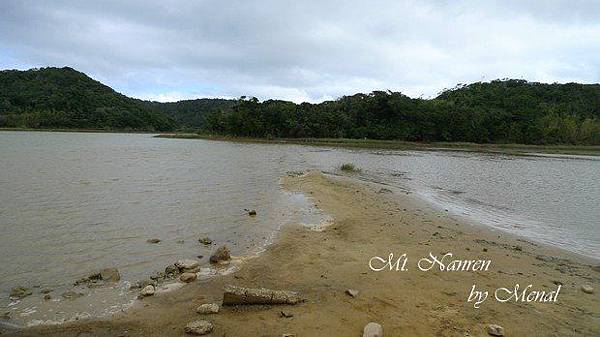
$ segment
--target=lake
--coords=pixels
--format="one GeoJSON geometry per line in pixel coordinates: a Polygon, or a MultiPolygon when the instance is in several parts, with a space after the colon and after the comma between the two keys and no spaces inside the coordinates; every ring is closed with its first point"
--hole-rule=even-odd
{"type": "Polygon", "coordinates": [[[524,236],[532,240],[557,246],[596,259],[600,258],[600,161],[598,157],[572,156],[518,156],[464,152],[408,151],[361,149],[341,149],[295,145],[257,144],[158,138],[145,134],[6,132],[0,134],[0,305],[14,312],[18,322],[65,321],[79,315],[96,316],[124,309],[134,297],[127,289],[128,283],[145,278],[181,258],[196,258],[201,255],[205,275],[232,271],[208,269],[207,258],[217,245],[227,244],[235,256],[249,256],[260,253],[276,236],[282,225],[296,223],[314,226],[327,219],[305,196],[283,191],[280,178],[291,172],[315,169],[337,174],[340,163],[350,162],[362,169],[355,178],[387,185],[411,192],[414,196],[466,220],[524,236]],[[105,267],[119,267],[123,281],[107,289],[91,289],[87,297],[100,296],[103,304],[91,306],[89,297],[73,301],[59,300],[61,291],[67,290],[75,280],[105,267]],[[10,289],[16,286],[32,287],[35,294],[19,302],[9,300],[10,289]],[[43,288],[53,288],[56,300],[43,303],[40,293],[43,288]],[[198,243],[200,237],[210,237],[216,245],[205,246],[198,243]],[[256,209],[259,215],[251,218],[244,209],[256,209]],[[160,238],[159,244],[146,243],[150,238],[160,238]]]}

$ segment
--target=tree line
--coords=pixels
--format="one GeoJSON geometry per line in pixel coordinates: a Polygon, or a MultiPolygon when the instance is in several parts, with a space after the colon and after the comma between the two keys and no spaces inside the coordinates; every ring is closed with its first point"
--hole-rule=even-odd
{"type": "Polygon", "coordinates": [[[547,84],[510,79],[461,85],[445,91],[433,99],[411,98],[398,92],[384,91],[375,91],[369,94],[358,94],[316,104],[305,103],[299,104],[277,100],[260,101],[255,98],[242,97],[232,106],[213,112],[206,117],[206,127],[210,132],[227,135],[267,138],[361,138],[426,142],[440,141],[449,142],[546,144],[600,144],[600,85],[568,84],[547,84]]]}
{"type": "Polygon", "coordinates": [[[509,79],[460,85],[444,91],[432,99],[412,98],[398,92],[386,91],[374,91],[368,94],[358,94],[316,104],[273,100],[260,101],[251,97],[242,97],[238,100],[218,99],[202,99],[165,103],[144,101],[128,97],[74,69],[66,67],[33,69],[25,71],[11,70],[0,71],[0,127],[47,128],[63,128],[160,131],[189,130],[227,135],[266,138],[361,138],[426,142],[440,141],[451,142],[544,144],[575,144],[600,145],[600,84],[548,84],[509,79]]]}

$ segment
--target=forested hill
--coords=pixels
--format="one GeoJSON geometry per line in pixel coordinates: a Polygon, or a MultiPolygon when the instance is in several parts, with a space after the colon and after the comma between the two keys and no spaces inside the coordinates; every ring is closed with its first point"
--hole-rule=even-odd
{"type": "Polygon", "coordinates": [[[413,141],[436,141],[490,143],[555,144],[600,144],[600,84],[547,84],[517,80],[500,80],[462,85],[444,92],[434,99],[411,98],[398,92],[376,91],[369,94],[358,94],[316,104],[269,100],[261,102],[254,98],[242,98],[238,100],[216,99],[201,99],[167,103],[150,102],[127,97],[71,68],[44,68],[25,71],[10,70],[0,71],[0,127],[53,128],[165,131],[186,128],[236,136],[292,138],[296,137],[389,139],[413,141]]]}
{"type": "Polygon", "coordinates": [[[88,129],[159,131],[167,131],[182,128],[203,128],[205,115],[223,107],[228,107],[234,104],[236,100],[214,99],[201,99],[167,103],[150,102],[131,98],[121,94],[82,73],[70,68],[46,68],[23,71],[11,70],[0,71],[0,127],[88,129]]]}
{"type": "Polygon", "coordinates": [[[447,90],[434,99],[415,99],[396,92],[375,91],[370,94],[359,94],[317,104],[304,103],[299,105],[290,102],[271,100],[260,102],[255,99],[240,99],[237,104],[229,109],[211,114],[207,119],[207,128],[216,133],[239,136],[264,137],[364,138],[415,141],[434,141],[492,143],[553,144],[600,144],[600,84],[545,84],[520,80],[497,80],[486,83],[476,83],[447,90]]]}

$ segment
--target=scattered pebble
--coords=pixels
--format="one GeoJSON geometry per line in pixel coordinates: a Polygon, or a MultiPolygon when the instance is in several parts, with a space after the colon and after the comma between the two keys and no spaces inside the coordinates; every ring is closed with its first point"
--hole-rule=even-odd
{"type": "Polygon", "coordinates": [[[220,309],[219,305],[214,303],[209,303],[211,304],[203,304],[197,307],[196,309],[196,313],[201,314],[214,314],[218,313],[220,309]]]}
{"type": "Polygon", "coordinates": [[[487,327],[487,333],[492,336],[504,336],[504,328],[498,325],[494,324],[489,324],[487,327]]]}
{"type": "Polygon", "coordinates": [[[348,289],[344,292],[348,295],[354,298],[358,297],[359,291],[352,289],[348,289]]]}
{"type": "Polygon", "coordinates": [[[50,294],[45,294],[43,297],[44,300],[50,300],[52,298],[50,294]]]}
{"type": "Polygon", "coordinates": [[[152,285],[146,285],[140,292],[140,296],[143,297],[151,296],[155,294],[155,287],[152,285]]]}
{"type": "Polygon", "coordinates": [[[363,337],[383,337],[383,329],[381,325],[377,323],[373,322],[369,322],[364,328],[363,333],[363,337]]]}
{"type": "Polygon", "coordinates": [[[152,239],[148,239],[147,242],[148,243],[156,244],[157,243],[161,242],[161,240],[157,238],[150,238],[152,239]]]}
{"type": "Polygon", "coordinates": [[[585,293],[589,294],[593,294],[594,290],[592,286],[587,284],[581,286],[581,290],[585,293]]]}
{"type": "Polygon", "coordinates": [[[290,318],[294,316],[294,314],[290,312],[285,311],[281,311],[280,314],[280,316],[286,318],[290,318]]]}
{"type": "Polygon", "coordinates": [[[202,320],[197,320],[199,321],[194,321],[187,324],[184,330],[187,334],[198,335],[205,335],[213,331],[213,326],[210,322],[202,320]]]}
{"type": "Polygon", "coordinates": [[[211,245],[213,242],[213,240],[208,237],[203,237],[205,238],[200,238],[198,241],[203,244],[206,245],[211,245]]]}

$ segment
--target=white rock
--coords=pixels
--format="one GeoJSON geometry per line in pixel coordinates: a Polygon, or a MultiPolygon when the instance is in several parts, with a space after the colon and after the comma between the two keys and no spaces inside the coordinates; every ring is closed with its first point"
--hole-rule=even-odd
{"type": "Polygon", "coordinates": [[[199,267],[199,262],[195,260],[189,259],[181,259],[183,260],[178,260],[175,264],[175,265],[180,271],[187,272],[193,272],[198,271],[199,267]]]}
{"type": "Polygon", "coordinates": [[[210,322],[202,320],[197,320],[199,321],[194,321],[187,324],[184,330],[187,334],[198,335],[205,335],[213,331],[213,326],[210,322]]]}
{"type": "Polygon", "coordinates": [[[587,284],[581,286],[581,290],[585,293],[589,294],[593,294],[594,290],[592,286],[587,284]]]}
{"type": "Polygon", "coordinates": [[[500,326],[495,324],[489,324],[487,327],[487,333],[492,336],[504,336],[504,331],[503,327],[500,326]]]}
{"type": "Polygon", "coordinates": [[[155,291],[155,287],[152,285],[147,285],[147,286],[143,288],[140,292],[140,295],[143,297],[151,296],[154,295],[155,291]]]}
{"type": "Polygon", "coordinates": [[[383,329],[381,325],[377,323],[373,322],[369,322],[364,328],[363,333],[363,337],[383,337],[383,329]]]}
{"type": "Polygon", "coordinates": [[[346,292],[346,294],[354,298],[358,297],[359,291],[352,289],[347,289],[346,292]]]}
{"type": "Polygon", "coordinates": [[[196,309],[196,313],[201,314],[214,314],[218,313],[220,309],[219,305],[214,303],[209,303],[211,304],[203,304],[197,307],[196,309]]]}

